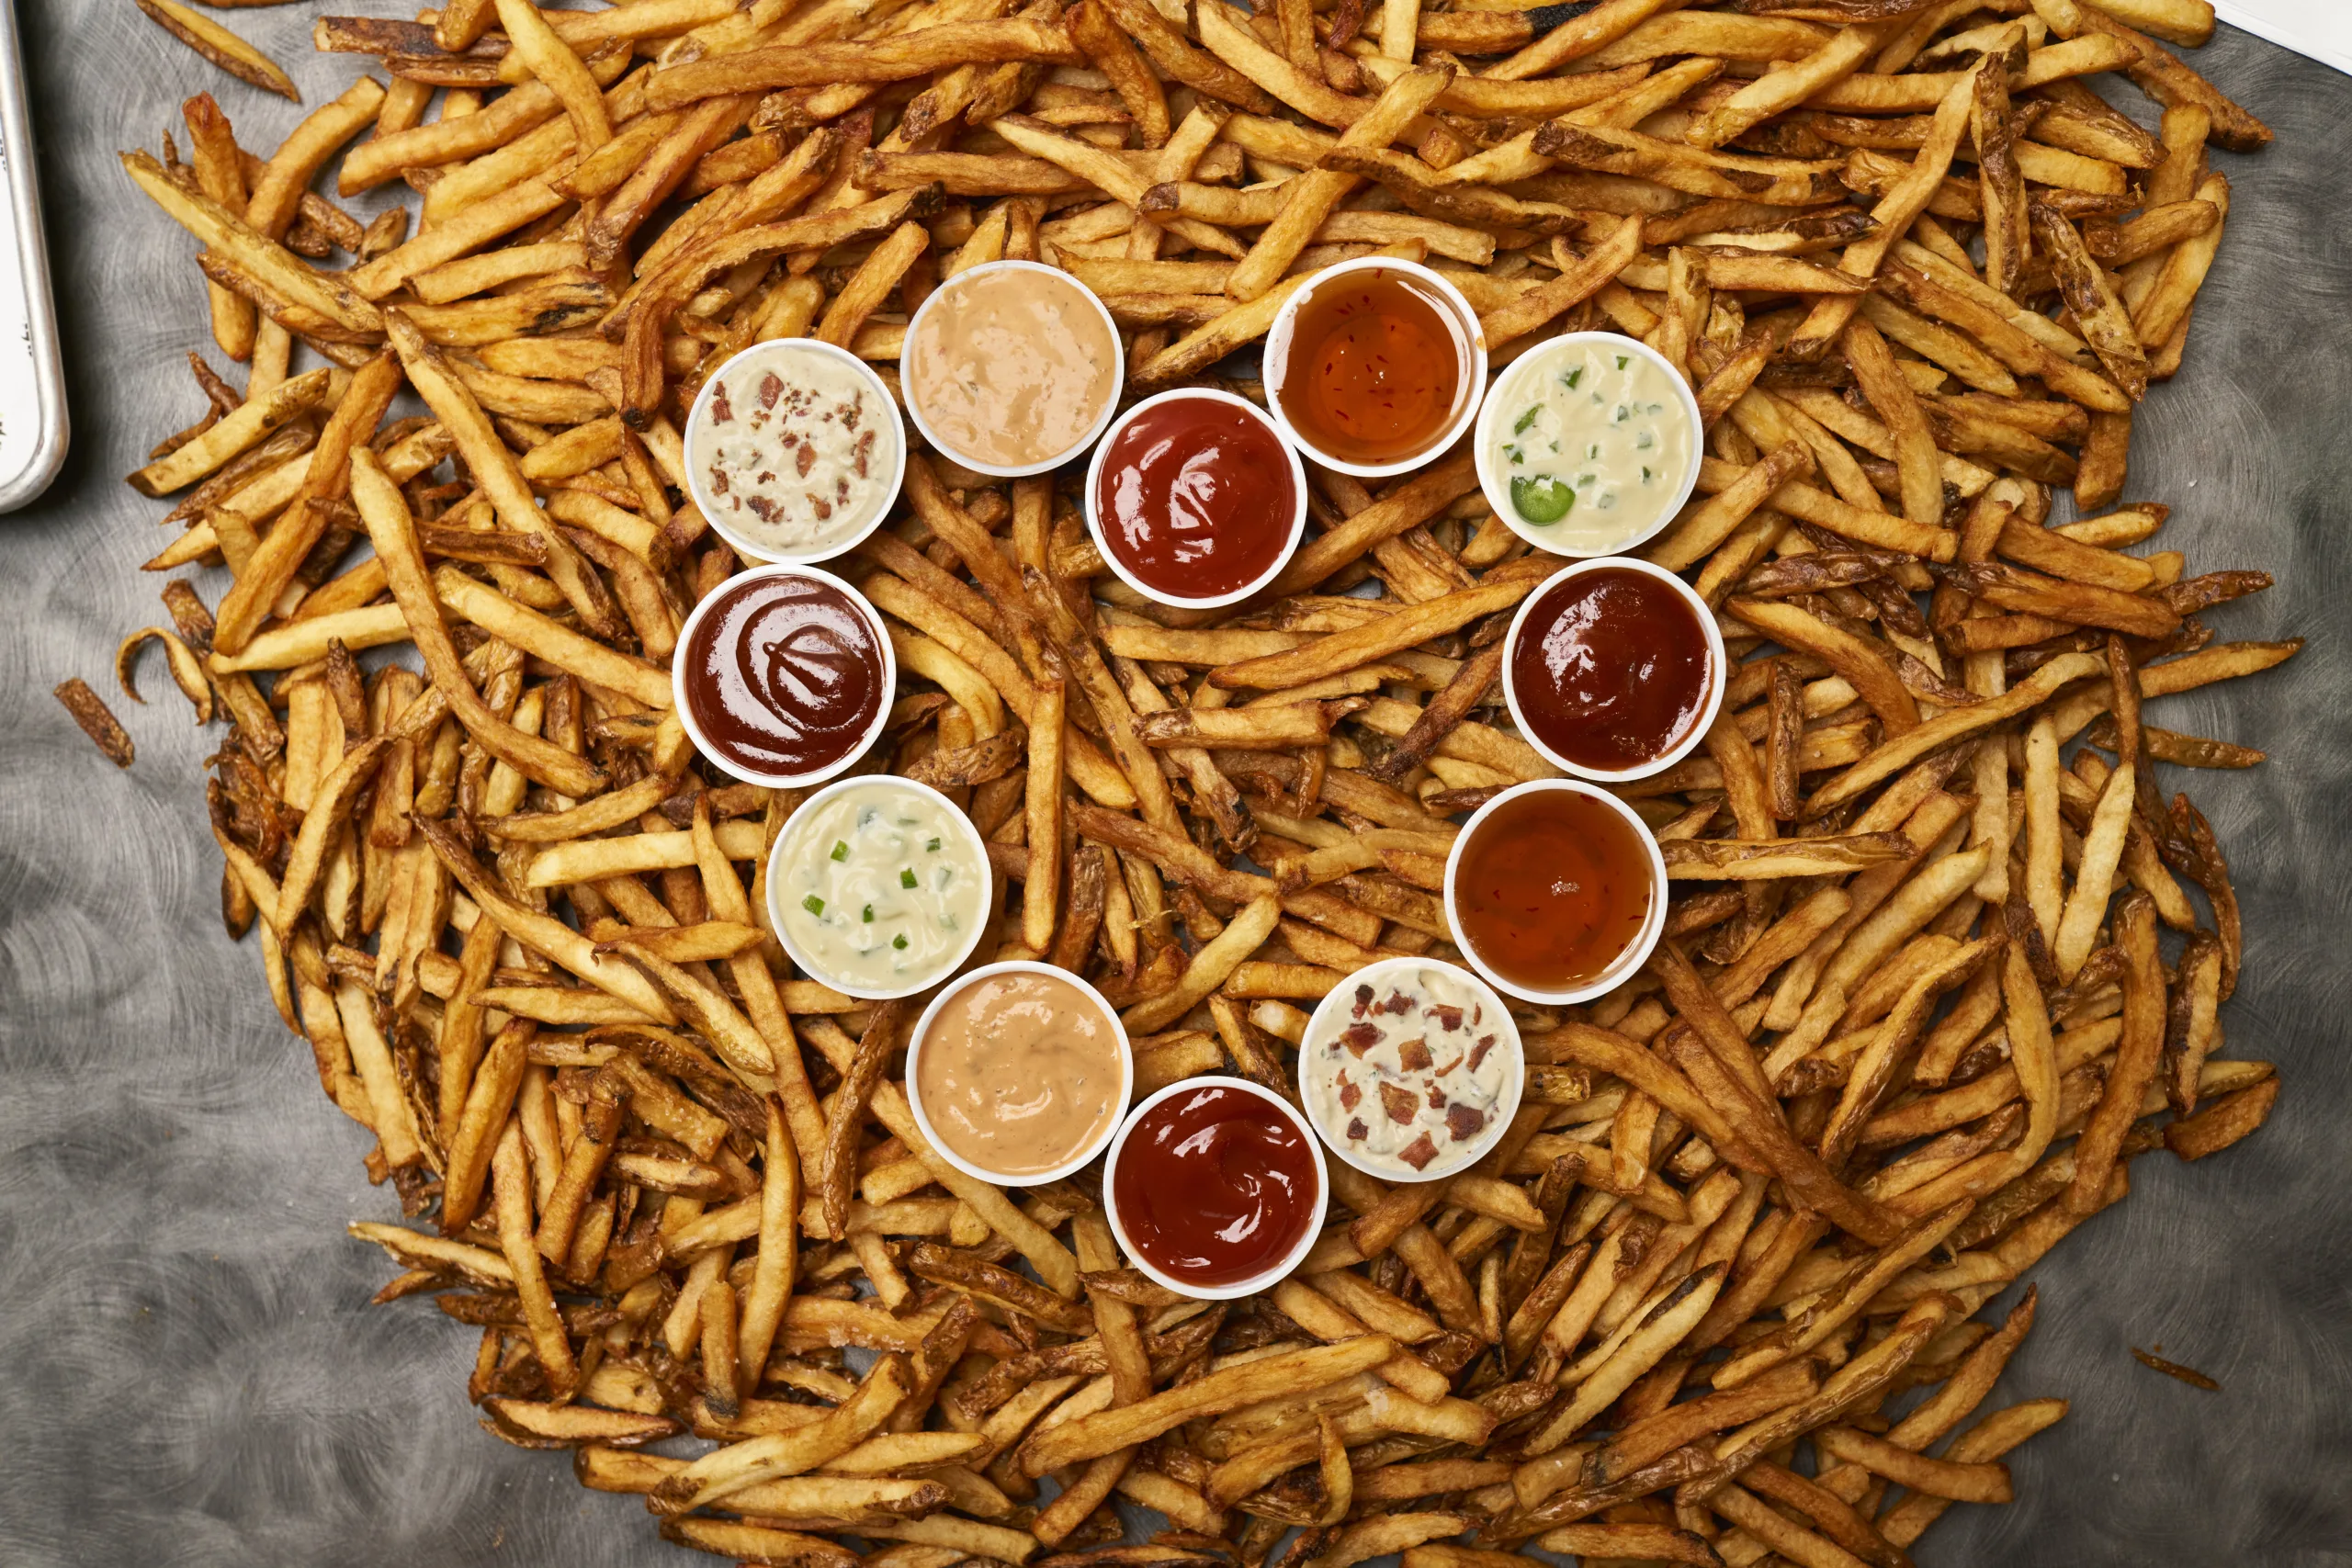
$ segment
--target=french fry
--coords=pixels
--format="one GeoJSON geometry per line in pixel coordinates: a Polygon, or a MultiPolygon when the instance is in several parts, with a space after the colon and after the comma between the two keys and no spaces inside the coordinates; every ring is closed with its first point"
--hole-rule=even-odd
{"type": "Polygon", "coordinates": [[[646,107],[657,112],[713,96],[820,84],[901,81],[965,63],[1037,62],[1077,64],[1083,59],[1060,28],[1023,17],[1004,17],[993,20],[942,23],[876,40],[781,45],[673,65],[655,73],[646,87],[646,107]]]}
{"type": "Polygon", "coordinates": [[[1061,753],[1064,743],[1064,692],[1061,681],[1051,680],[1040,685],[1030,720],[1026,792],[1026,817],[1030,857],[1023,907],[1023,940],[1033,953],[1045,953],[1052,945],[1061,878],[1058,859],[1062,843],[1061,753]]]}
{"type": "Polygon", "coordinates": [[[483,705],[450,641],[433,587],[425,578],[424,560],[407,503],[373,454],[364,450],[352,454],[352,490],[411,636],[435,687],[463,727],[495,755],[522,773],[571,795],[591,795],[602,786],[602,773],[583,759],[540,738],[524,735],[483,705]]]}
{"type": "Polygon", "coordinates": [[[281,67],[229,28],[174,0],[137,0],[141,10],[164,28],[211,63],[245,83],[300,104],[301,95],[281,67]]]}
{"type": "Polygon", "coordinates": [[[284,383],[244,404],[194,440],[131,475],[128,481],[143,494],[160,497],[196,482],[259,443],[282,425],[317,407],[327,392],[332,372],[322,368],[284,383]]]}
{"type": "Polygon", "coordinates": [[[878,1359],[852,1397],[817,1421],[788,1432],[752,1438],[712,1451],[656,1485],[647,1494],[648,1507],[666,1516],[678,1515],[741,1493],[762,1483],[807,1472],[849,1450],[881,1424],[906,1396],[907,1383],[903,1363],[894,1355],[878,1359]]]}
{"type": "MultiPolygon", "coordinates": [[[[1254,299],[1277,282],[1356,183],[1352,175],[1319,169],[1307,172],[1285,187],[1283,205],[1225,284],[1226,291],[1238,301],[1254,299]]],[[[1385,150],[1454,80],[1453,71],[1439,67],[1407,73],[1389,84],[1371,108],[1351,122],[1339,140],[1338,148],[1346,152],[1385,150]]]]}
{"type": "Polygon", "coordinates": [[[1143,1441],[1200,1416],[1219,1414],[1244,1404],[1310,1392],[1376,1367],[1395,1351],[1394,1342],[1380,1335],[1369,1335],[1315,1348],[1289,1351],[1219,1371],[1134,1405],[1106,1409],[1066,1422],[1038,1434],[1022,1450],[1021,1467],[1033,1476],[1143,1441]]]}

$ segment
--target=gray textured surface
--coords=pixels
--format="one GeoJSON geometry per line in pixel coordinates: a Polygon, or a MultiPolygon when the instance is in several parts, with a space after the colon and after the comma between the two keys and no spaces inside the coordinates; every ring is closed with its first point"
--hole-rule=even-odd
{"type": "MultiPolygon", "coordinates": [[[[211,86],[254,145],[270,146],[300,111],[215,74],[119,0],[21,0],[70,369],[76,449],[47,499],[0,525],[0,1562],[612,1564],[667,1559],[635,1501],[579,1493],[560,1457],[514,1451],[477,1430],[462,1397],[472,1337],[421,1303],[367,1308],[387,1263],[341,1234],[345,1220],[397,1213],[361,1176],[364,1137],[322,1100],[304,1049],[275,1020],[252,948],[224,941],[197,771],[209,744],[155,669],[156,705],[122,711],[141,754],[128,774],[106,764],[48,694],[75,672],[100,686],[117,637],[162,615],[138,564],[165,537],[118,476],[198,406],[179,359],[200,342],[201,288],[185,238],[127,186],[112,151],[155,141],[185,92],[211,86]]],[[[1956,1509],[1920,1553],[1924,1563],[2352,1563],[2352,1181],[2342,1149],[2352,1110],[2347,1025],[2345,764],[2352,758],[2352,656],[2341,633],[2352,571],[2339,540],[2352,470],[2341,403],[2352,355],[2352,82],[2235,34],[2196,61],[2279,130],[2281,144],[2257,158],[2220,158],[2236,186],[2230,234],[2195,322],[2187,372],[2145,405],[2129,494],[2177,507],[2162,542],[2201,566],[2265,566],[2280,586],[2215,615],[2225,637],[2315,636],[2313,649],[2278,673],[2161,704],[2157,722],[2269,746],[2267,768],[2192,780],[2237,868],[2252,942],[2245,981],[2225,1015],[2230,1054],[2277,1059],[2289,1084],[2272,1124],[2254,1142],[2196,1168],[2154,1155],[2136,1165],[2134,1197],[2075,1235],[2039,1269],[2042,1320],[2000,1392],[2073,1399],[2073,1417],[2018,1453],[2016,1506],[1956,1509]],[[2206,1394],[2137,1367],[2126,1346],[2156,1344],[2225,1385],[2206,1394]]],[[[289,66],[314,104],[346,83],[349,65],[308,52],[309,7],[226,14],[289,66]]]]}

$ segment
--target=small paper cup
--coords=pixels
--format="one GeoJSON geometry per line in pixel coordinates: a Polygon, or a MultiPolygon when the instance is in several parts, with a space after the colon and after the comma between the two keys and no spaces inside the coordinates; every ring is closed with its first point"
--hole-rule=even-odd
{"type": "Polygon", "coordinates": [[[1556,336],[1514,360],[1485,392],[1473,439],[1476,469],[1487,504],[1517,536],[1539,550],[1571,558],[1588,558],[1627,554],[1665,530],[1675,520],[1695,490],[1703,456],[1704,423],[1695,396],[1685,378],[1661,354],[1638,340],[1614,333],[1583,332],[1556,336]],[[1569,548],[1559,544],[1557,531],[1524,522],[1510,502],[1509,474],[1498,468],[1499,446],[1494,426],[1506,414],[1499,390],[1520,366],[1566,356],[1596,343],[1605,343],[1612,352],[1639,355],[1661,369],[1673,389],[1692,440],[1689,468],[1671,503],[1647,527],[1593,549],[1569,548]]]}
{"type": "Polygon", "coordinates": [[[1084,491],[1084,516],[1099,552],[1115,575],[1129,587],[1154,602],[1179,608],[1211,609],[1237,604],[1267,587],[1288,565],[1302,540],[1308,511],[1306,475],[1295,443],[1282,423],[1249,400],[1221,389],[1188,387],[1174,389],[1139,401],[1120,414],[1105,431],[1090,462],[1084,491]],[[1098,490],[1104,463],[1121,430],[1137,415],[1156,406],[1178,400],[1203,400],[1233,405],[1264,424],[1281,446],[1288,461],[1295,498],[1285,543],[1277,559],[1260,576],[1238,590],[1214,596],[1191,597],[1175,594],[1154,586],[1136,574],[1112,547],[1099,506],[1098,490]]]}
{"type": "MultiPolygon", "coordinates": [[[[766,880],[770,921],[791,961],[808,977],[846,995],[865,1000],[889,1000],[915,995],[949,978],[970,957],[987,923],[985,910],[951,958],[917,983],[880,987],[850,982],[829,971],[823,963],[811,957],[794,937],[778,901],[778,889],[786,882],[781,872],[797,840],[789,821],[770,852],[766,880]]],[[[988,875],[987,846],[968,817],[938,791],[917,781],[891,774],[865,774],[836,781],[808,796],[795,812],[795,818],[813,821],[811,810],[842,791],[867,784],[881,784],[921,794],[944,809],[954,830],[971,852],[982,875],[988,875]]]]}
{"type": "Polygon", "coordinates": [[[1453,445],[1479,416],[1487,364],[1487,350],[1477,314],[1457,288],[1440,273],[1413,262],[1365,255],[1319,271],[1283,303],[1266,338],[1262,358],[1268,407],[1278,425],[1293,446],[1324,467],[1354,477],[1369,479],[1394,477],[1423,467],[1453,445]],[[1296,429],[1284,411],[1280,380],[1298,317],[1307,299],[1350,274],[1370,270],[1388,271],[1412,277],[1436,297],[1437,307],[1453,316],[1468,359],[1459,367],[1468,394],[1445,427],[1427,446],[1408,457],[1369,465],[1341,458],[1324,453],[1296,429]]]}
{"type": "Polygon", "coordinates": [[[932,291],[909,321],[900,364],[906,412],[929,446],[956,463],[979,473],[999,478],[1020,478],[1046,472],[1064,464],[1099,440],[1114,416],[1124,389],[1125,367],[1116,323],[1098,296],[1066,272],[1033,261],[1002,260],[967,268],[932,291]],[[1109,395],[1099,416],[1080,439],[1046,459],[1022,465],[988,463],[959,450],[937,433],[925,417],[914,389],[918,379],[921,330],[928,315],[956,288],[983,275],[1004,270],[1027,270],[1046,275],[1082,295],[1103,323],[1113,347],[1113,376],[1109,395]]]}
{"type": "Polygon", "coordinates": [[[924,1138],[944,1159],[967,1174],[1000,1186],[1038,1185],[1072,1175],[1101,1155],[1119,1135],[1133,1090],[1134,1070],[1131,1043],[1119,1015],[1093,986],[1077,975],[1054,965],[1029,960],[1009,960],[979,966],[942,987],[922,1012],[912,1032],[906,1057],[905,1079],[914,1119],[924,1138]],[[1035,974],[1061,981],[1075,988],[1108,1022],[1120,1062],[1120,1078],[1115,1099],[1118,1111],[1075,1156],[1050,1168],[1032,1173],[1010,1174],[989,1170],[963,1156],[939,1134],[928,1114],[920,1086],[922,1054],[933,1024],[951,999],[979,982],[1006,974],[1035,974]]]}
{"type": "Polygon", "coordinates": [[[1630,807],[1604,788],[1580,780],[1536,780],[1505,790],[1474,813],[1454,842],[1446,863],[1443,896],[1448,920],[1460,938],[1460,949],[1476,971],[1498,990],[1526,1001],[1547,1006],[1571,1005],[1591,1000],[1611,990],[1639,971],[1655,949],[1664,931],[1668,886],[1663,857],[1653,833],[1630,807]],[[1506,803],[1536,792],[1574,792],[1604,803],[1631,827],[1645,850],[1650,871],[1651,906],[1639,935],[1600,977],[1574,989],[1541,990],[1514,984],[1489,967],[1464,932],[1457,902],[1457,877],[1464,852],[1486,819],[1506,803]]]}
{"type": "Polygon", "coordinates": [[[888,725],[898,677],[894,649],[881,617],[854,586],[821,569],[796,563],[771,563],[736,573],[698,603],[682,626],[673,655],[672,677],[676,714],[700,756],[740,782],[773,788],[803,788],[832,779],[861,760],[888,725]],[[840,591],[865,618],[878,646],[883,673],[877,711],[854,748],[839,760],[821,768],[797,774],[764,773],[737,765],[714,747],[701,728],[689,700],[687,661],[695,636],[713,605],[729,588],[752,578],[810,579],[840,591]]]}
{"type": "Polygon", "coordinates": [[[1294,1271],[1318,1240],[1329,1208],[1329,1179],[1320,1141],[1306,1116],[1285,1100],[1255,1083],[1235,1077],[1214,1075],[1184,1079],[1154,1092],[1129,1112],[1110,1145],[1102,1185],[1102,1201],[1118,1247],[1148,1278],[1170,1290],[1194,1300],[1232,1300],[1269,1289],[1294,1271]],[[1310,1219],[1298,1241],[1276,1265],[1254,1276],[1227,1285],[1206,1286],[1187,1283],[1166,1273],[1151,1262],[1133,1242],[1120,1214],[1115,1195],[1117,1166],[1131,1133],[1154,1108],[1174,1096],[1211,1087],[1235,1089],[1259,1098],[1278,1110],[1300,1131],[1313,1159],[1317,1189],[1310,1219]]]}
{"type": "Polygon", "coordinates": [[[1656,774],[1681,761],[1699,746],[1720,712],[1729,677],[1729,660],[1715,615],[1700,595],[1676,574],[1639,558],[1595,556],[1555,574],[1521,603],[1506,636],[1502,679],[1508,710],[1520,735],[1552,764],[1577,778],[1600,783],[1623,783],[1656,774]],[[1670,585],[1700,622],[1707,644],[1710,692],[1703,709],[1690,728],[1674,745],[1655,760],[1623,770],[1599,770],[1572,761],[1553,750],[1529,723],[1517,694],[1513,674],[1519,645],[1534,609],[1553,593],[1578,577],[1604,569],[1631,570],[1670,585]]]}
{"type": "Polygon", "coordinates": [[[724,362],[704,382],[689,411],[684,436],[690,453],[694,433],[707,419],[714,390],[741,361],[783,346],[837,360],[853,369],[893,423],[896,452],[882,502],[866,521],[837,541],[803,550],[781,551],[755,542],[740,531],[711,491],[707,473],[688,457],[685,478],[689,496],[713,529],[741,557],[755,563],[815,561],[837,558],[850,551],[877,530],[894,509],[902,485],[910,437],[888,387],[870,366],[837,345],[808,338],[768,340],[749,345],[724,362]]]}
{"type": "Polygon", "coordinates": [[[1355,971],[1326,995],[1312,1014],[1302,1039],[1297,1074],[1302,1097],[1308,1104],[1306,1117],[1331,1154],[1363,1173],[1394,1184],[1435,1180],[1456,1175],[1490,1152],[1520,1109],[1526,1077],[1521,1035],[1504,998],[1479,976],[1442,959],[1413,956],[1381,960],[1355,971]],[[1422,1172],[1398,1171],[1368,1162],[1317,1117],[1306,1091],[1307,1051],[1325,1043],[1349,1025],[1354,990],[1361,985],[1377,986],[1401,970],[1443,967],[1455,970],[1460,982],[1489,1008],[1493,1016],[1501,1021],[1497,1032],[1510,1065],[1503,1093],[1484,1131],[1471,1143],[1458,1145],[1422,1172]]]}

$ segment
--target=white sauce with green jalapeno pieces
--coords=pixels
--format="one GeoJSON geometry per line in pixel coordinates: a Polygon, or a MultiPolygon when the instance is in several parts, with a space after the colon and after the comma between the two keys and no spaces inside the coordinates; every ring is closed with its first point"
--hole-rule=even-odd
{"type": "Polygon", "coordinates": [[[820,981],[879,991],[920,988],[944,976],[960,959],[988,912],[991,884],[986,866],[974,860],[968,828],[944,801],[922,790],[878,778],[832,795],[795,815],[786,829],[784,885],[772,900],[786,932],[820,981]]]}
{"type": "Polygon", "coordinates": [[[1629,343],[1623,348],[1604,339],[1566,344],[1524,355],[1504,372],[1488,401],[1480,431],[1490,472],[1507,487],[1514,518],[1552,549],[1582,554],[1606,553],[1645,536],[1677,502],[1694,458],[1693,435],[1680,393],[1662,366],[1629,343]]]}

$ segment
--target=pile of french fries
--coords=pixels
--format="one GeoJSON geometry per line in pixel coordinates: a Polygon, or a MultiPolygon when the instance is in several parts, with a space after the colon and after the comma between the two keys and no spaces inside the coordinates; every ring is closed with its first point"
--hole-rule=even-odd
{"type": "MultiPolygon", "coordinates": [[[[481,1337],[469,1393],[498,1437],[571,1450],[584,1485],[641,1495],[670,1540],[752,1563],[913,1568],[980,1563],[1496,1568],[1521,1544],[1612,1560],[1890,1567],[1951,1502],[2008,1499],[2004,1453],[2064,1413],[2051,1398],[1982,1411],[2035,1309],[1973,1314],[2126,1190],[2139,1152],[2202,1158],[2260,1125],[2277,1077],[2219,1049],[2243,940],[2222,851],[2154,766],[2247,767],[2262,753],[2143,722],[2143,702],[2275,666],[2299,645],[2216,641],[2201,613],[2270,580],[2142,553],[2167,509],[2121,500],[2133,407],[2176,370],[2230,204],[2208,149],[2256,150],[2270,133],[2166,50],[2211,31],[2202,0],[1608,0],[1566,17],[1482,1],[1278,0],[1255,17],[1209,0],[639,0],[594,13],[457,0],[413,23],[322,17],[317,41],[382,63],[256,160],[209,94],[187,101],[188,157],[126,155],[130,177],[200,243],[215,344],[248,369],[243,392],[196,359],[208,412],[131,479],[185,528],[149,565],[226,569],[215,604],[178,580],[119,661],[161,640],[182,690],[231,725],[208,785],[230,932],[256,934],[271,994],[413,1223],[353,1224],[401,1266],[380,1300],[424,1294],[481,1337]],[[944,276],[1007,255],[1065,266],[1121,321],[1136,393],[1197,379],[1260,394],[1227,366],[1317,266],[1374,251],[1442,267],[1476,306],[1497,366],[1562,329],[1616,329],[1685,367],[1709,424],[1700,497],[1646,552],[1696,581],[1741,663],[1702,754],[1623,790],[1661,838],[1677,894],[1656,961],[1590,1007],[1525,1011],[1527,1102],[1496,1152],[1464,1176],[1390,1188],[1332,1162],[1333,1224],[1294,1279],[1243,1303],[1186,1302],[1125,1267],[1089,1175],[1015,1192],[972,1180],[925,1143],[902,1087],[908,1004],[863,1004],[792,974],[767,919],[763,863],[797,795],[716,781],[677,724],[667,666],[684,614],[741,565],[684,498],[679,413],[714,366],[752,341],[813,334],[894,370],[908,313],[944,276]],[[405,182],[422,200],[363,221],[311,187],[332,164],[344,197],[405,182]],[[2083,85],[2120,72],[2164,107],[2152,136],[2083,85]],[[1128,1541],[1123,1500],[1167,1526],[1128,1541]]],[[[1494,711],[1505,624],[1553,570],[1488,512],[1465,454],[1380,490],[1316,473],[1313,536],[1268,594],[1230,613],[1160,609],[1104,571],[1067,473],[1003,484],[915,455],[901,514],[847,565],[888,623],[904,682],[872,766],[946,789],[987,838],[1001,892],[975,961],[1040,956],[1091,978],[1125,1014],[1140,1092],[1216,1071],[1295,1093],[1286,1058],[1316,998],[1377,956],[1453,953],[1441,873],[1463,811],[1549,769],[1494,711]]]]}

